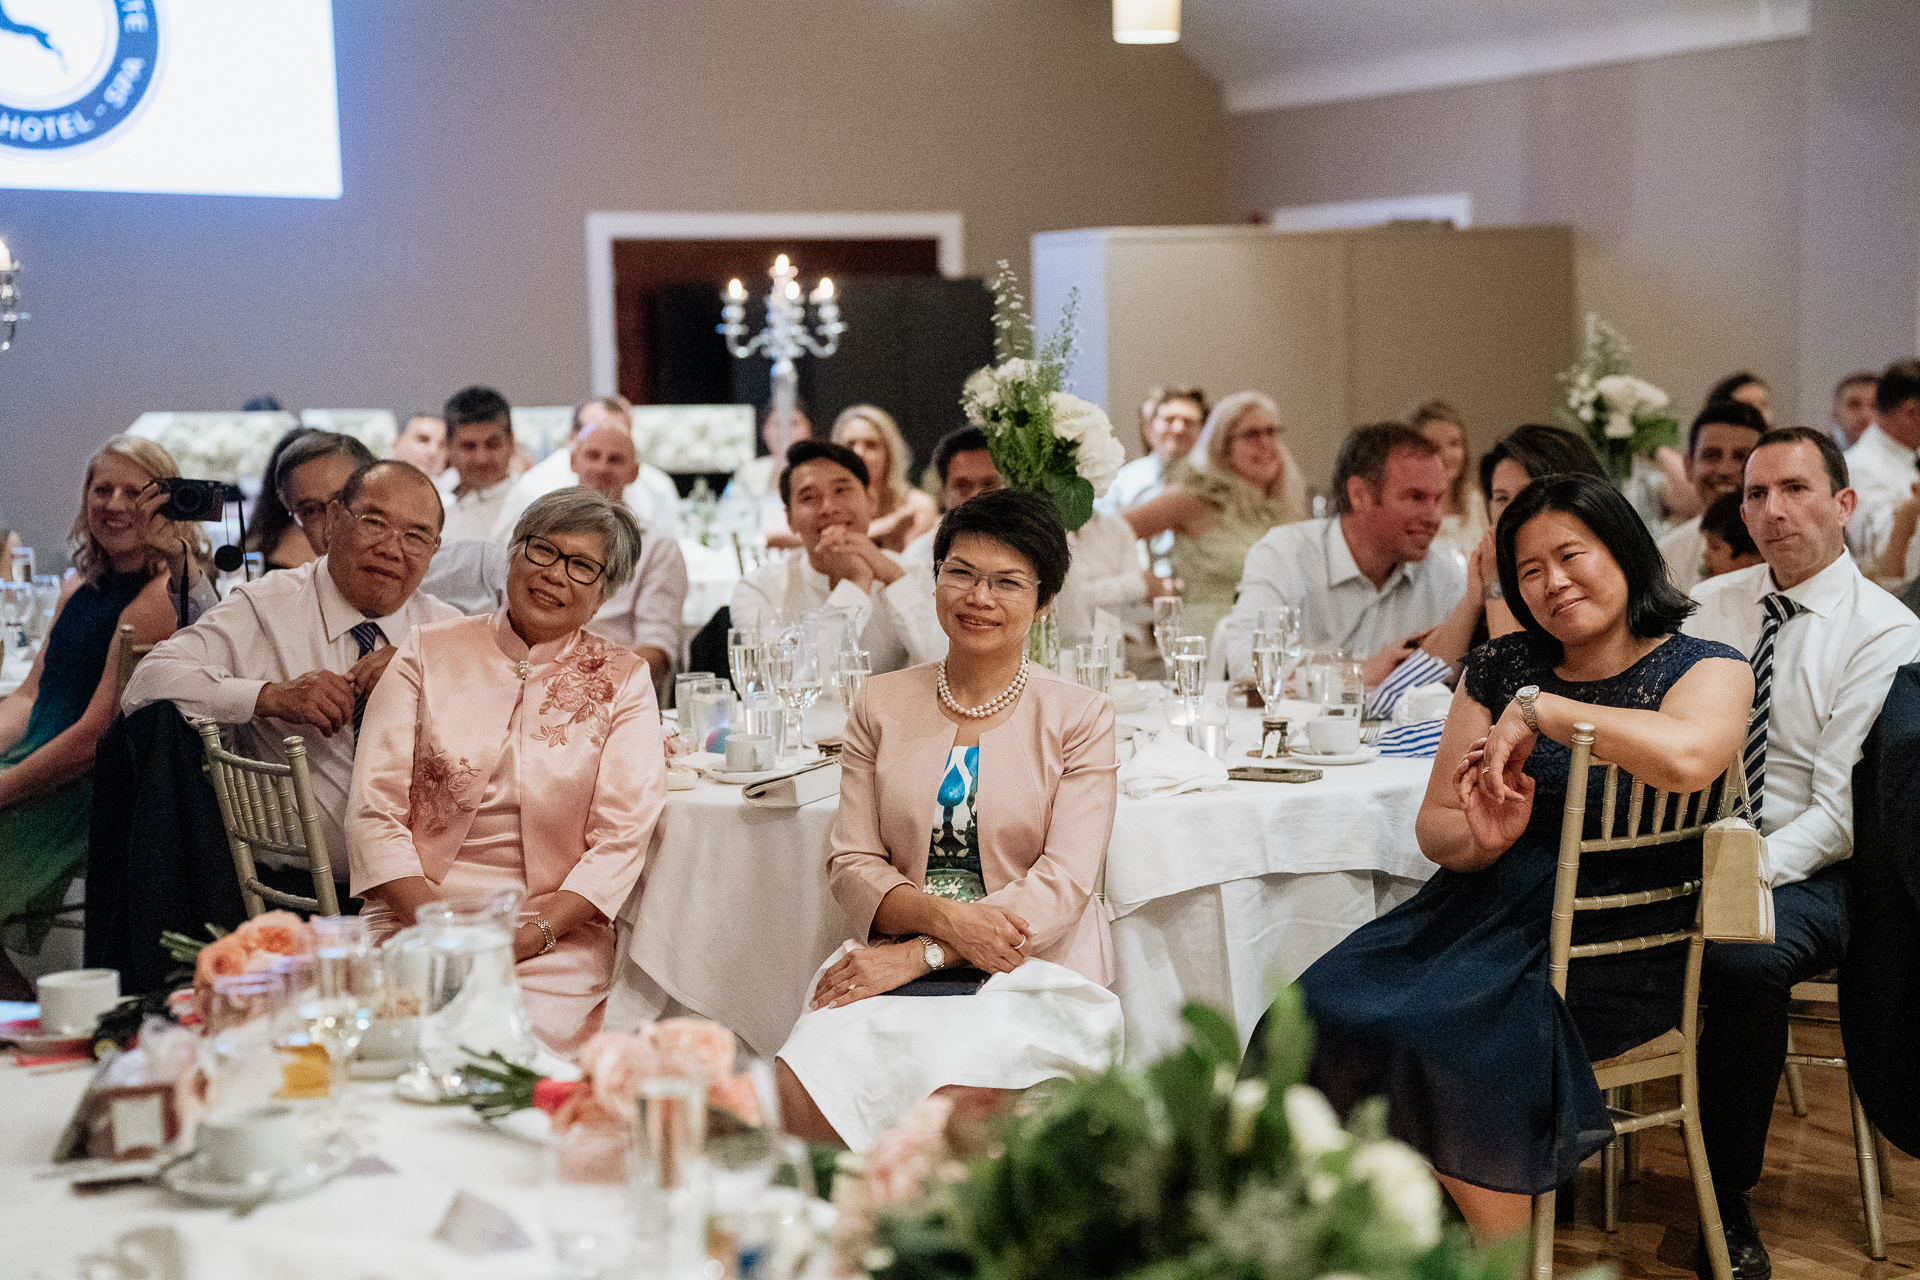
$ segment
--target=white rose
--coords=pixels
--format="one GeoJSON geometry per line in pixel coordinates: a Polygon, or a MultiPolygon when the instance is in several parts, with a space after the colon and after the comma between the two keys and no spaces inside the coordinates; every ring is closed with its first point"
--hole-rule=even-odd
{"type": "Polygon", "coordinates": [[[1082,443],[1076,454],[1076,471],[1093,486],[1096,497],[1104,497],[1126,460],[1125,448],[1110,435],[1082,443]]]}
{"type": "Polygon", "coordinates": [[[1049,398],[1053,415],[1055,436],[1079,444],[1098,434],[1111,435],[1111,427],[1104,412],[1096,405],[1068,393],[1054,391],[1049,398]]]}
{"type": "Polygon", "coordinates": [[[1630,415],[1617,411],[1609,413],[1604,429],[1604,436],[1609,439],[1630,439],[1634,433],[1634,425],[1630,415]]]}
{"type": "Polygon", "coordinates": [[[1015,357],[1006,361],[993,372],[998,382],[1002,384],[1030,381],[1032,377],[1033,367],[1031,360],[1015,357]]]}
{"type": "Polygon", "coordinates": [[[1441,1231],[1441,1201],[1439,1188],[1424,1159],[1404,1144],[1391,1140],[1366,1144],[1355,1155],[1348,1169],[1351,1176],[1370,1185],[1374,1198],[1384,1216],[1406,1227],[1414,1240],[1423,1249],[1439,1242],[1441,1231]]]}
{"type": "Polygon", "coordinates": [[[1296,1150],[1301,1156],[1309,1159],[1347,1147],[1353,1141],[1343,1128],[1336,1114],[1321,1093],[1309,1086],[1293,1085],[1287,1091],[1283,1100],[1283,1106],[1296,1150]]]}

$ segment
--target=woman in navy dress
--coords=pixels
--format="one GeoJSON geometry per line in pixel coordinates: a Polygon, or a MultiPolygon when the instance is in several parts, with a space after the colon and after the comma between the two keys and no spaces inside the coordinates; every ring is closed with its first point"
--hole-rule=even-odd
{"type": "MultiPolygon", "coordinates": [[[[1564,1002],[1550,987],[1545,956],[1572,725],[1581,720],[1595,726],[1595,754],[1650,785],[1681,794],[1706,787],[1725,771],[1741,740],[1753,692],[1752,671],[1737,650],[1676,634],[1693,603],[1672,587],[1652,538],[1624,499],[1599,478],[1564,474],[1528,484],[1498,521],[1496,558],[1506,598],[1525,629],[1472,652],[1448,719],[1416,828],[1422,852],[1442,867],[1412,900],[1347,937],[1299,979],[1318,1034],[1312,1078],[1343,1111],[1370,1095],[1387,1096],[1390,1130],[1425,1153],[1477,1236],[1493,1239],[1527,1227],[1531,1195],[1555,1186],[1613,1135],[1590,1065],[1678,1026],[1683,948],[1672,947],[1580,962],[1564,1002]],[[1537,686],[1530,719],[1518,694],[1537,686]]],[[[1694,842],[1590,858],[1581,869],[1581,894],[1608,894],[1665,884],[1699,872],[1700,846],[1694,842]]],[[[1682,899],[1614,913],[1575,933],[1575,942],[1690,927],[1695,902],[1682,899]]]]}

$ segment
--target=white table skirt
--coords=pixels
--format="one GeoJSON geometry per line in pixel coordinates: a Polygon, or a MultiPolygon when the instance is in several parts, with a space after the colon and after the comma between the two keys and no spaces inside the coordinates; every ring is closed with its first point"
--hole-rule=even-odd
{"type": "MultiPolygon", "coordinates": [[[[1410,896],[1434,869],[1418,852],[1412,827],[1431,761],[1377,760],[1364,765],[1330,768],[1313,784],[1233,783],[1228,790],[1138,801],[1122,799],[1109,849],[1106,888],[1118,956],[1115,990],[1127,1022],[1129,1053],[1156,1053],[1179,1042],[1179,1008],[1197,998],[1231,1012],[1245,1041],[1265,1006],[1269,978],[1292,979],[1347,933],[1410,896]]],[[[808,980],[850,930],[826,885],[825,866],[838,797],[791,811],[745,806],[736,788],[703,780],[694,791],[671,793],[641,884],[622,915],[621,962],[607,1016],[609,1029],[625,1030],[682,1008],[726,1024],[764,1056],[776,1052],[802,1011],[808,980]]]]}

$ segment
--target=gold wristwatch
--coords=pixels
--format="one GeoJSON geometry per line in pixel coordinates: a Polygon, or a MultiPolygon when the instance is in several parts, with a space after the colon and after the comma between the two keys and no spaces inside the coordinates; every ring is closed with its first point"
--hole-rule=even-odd
{"type": "Polygon", "coordinates": [[[931,970],[939,970],[945,967],[945,958],[944,949],[938,941],[927,935],[922,935],[915,939],[923,945],[925,960],[931,970]]]}

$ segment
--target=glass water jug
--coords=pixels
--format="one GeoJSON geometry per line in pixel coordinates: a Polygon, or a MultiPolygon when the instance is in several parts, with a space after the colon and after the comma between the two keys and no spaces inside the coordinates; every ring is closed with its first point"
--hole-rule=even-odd
{"type": "Polygon", "coordinates": [[[465,1069],[471,1058],[497,1051],[510,1062],[529,1066],[535,1058],[535,1042],[516,976],[512,937],[522,893],[516,888],[483,897],[429,902],[417,909],[416,925],[392,937],[384,948],[395,1002],[416,1009],[419,1017],[418,1058],[410,1083],[416,1092],[441,1097],[464,1093],[483,1083],[470,1077],[465,1069]]]}

